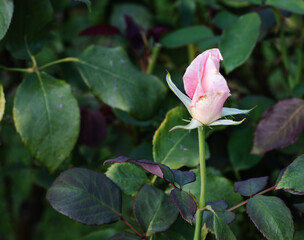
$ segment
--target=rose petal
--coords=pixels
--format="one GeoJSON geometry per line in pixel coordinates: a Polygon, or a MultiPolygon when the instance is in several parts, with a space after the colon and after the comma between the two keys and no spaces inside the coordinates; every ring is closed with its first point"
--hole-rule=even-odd
{"type": "Polygon", "coordinates": [[[218,91],[220,92],[209,92],[207,93],[203,96],[196,102],[195,106],[190,106],[191,114],[193,118],[194,118],[205,125],[207,125],[215,121],[221,117],[221,116],[223,105],[226,100],[230,95],[230,92],[218,91]]]}

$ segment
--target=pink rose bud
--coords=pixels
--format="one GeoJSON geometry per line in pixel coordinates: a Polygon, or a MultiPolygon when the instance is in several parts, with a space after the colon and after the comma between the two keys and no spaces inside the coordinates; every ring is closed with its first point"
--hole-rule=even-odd
{"type": "Polygon", "coordinates": [[[207,125],[215,121],[221,117],[223,106],[226,100],[230,95],[230,91],[224,78],[219,72],[219,64],[220,60],[223,60],[219,49],[215,48],[213,49],[207,50],[202,53],[195,58],[188,67],[183,77],[184,85],[185,90],[187,94],[192,100],[190,106],[190,111],[193,118],[205,125],[207,125]]]}

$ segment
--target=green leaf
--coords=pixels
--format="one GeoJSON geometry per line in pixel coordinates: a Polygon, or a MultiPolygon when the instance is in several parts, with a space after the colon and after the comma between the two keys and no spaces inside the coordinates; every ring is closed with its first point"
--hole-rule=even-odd
{"type": "Polygon", "coordinates": [[[89,11],[90,12],[92,12],[92,4],[90,0],[74,0],[77,1],[82,2],[86,4],[89,11]]]}
{"type": "Polygon", "coordinates": [[[269,107],[275,103],[274,100],[271,99],[263,96],[247,96],[240,100],[239,105],[240,108],[252,108],[254,105],[255,107],[246,118],[249,120],[254,121],[252,122],[257,123],[260,119],[262,115],[268,107],[269,107]]]}
{"type": "Polygon", "coordinates": [[[304,230],[300,230],[302,231],[296,231],[294,236],[293,240],[303,240],[304,238],[304,230]]]}
{"type": "MultiPolygon", "coordinates": [[[[242,198],[240,194],[234,192],[234,190],[232,182],[225,178],[220,176],[217,176],[212,173],[207,169],[206,182],[209,184],[206,184],[206,192],[205,194],[206,198],[206,202],[219,200],[223,200],[227,202],[229,206],[230,207],[231,207],[237,204],[242,201],[242,198]],[[215,192],[214,189],[218,189],[215,192]]],[[[195,199],[199,199],[200,193],[200,175],[198,170],[194,170],[193,172],[195,172],[196,176],[196,181],[188,184],[183,187],[183,190],[192,194],[197,198],[195,199]]]]}
{"type": "Polygon", "coordinates": [[[236,240],[236,238],[231,230],[227,224],[215,213],[214,212],[214,217],[213,224],[216,237],[217,240],[236,240]]]}
{"type": "Polygon", "coordinates": [[[16,128],[26,146],[33,156],[43,163],[53,172],[69,155],[76,143],[79,131],[80,117],[78,105],[76,100],[72,94],[70,86],[63,81],[56,79],[45,73],[41,73],[41,75],[33,74],[27,75],[23,82],[19,86],[16,93],[13,110],[13,115],[16,128]]]}
{"type": "Polygon", "coordinates": [[[220,48],[223,58],[223,62],[226,72],[228,73],[244,63],[249,57],[258,39],[259,33],[259,29],[261,21],[257,13],[250,13],[239,17],[236,21],[231,24],[224,30],[220,43],[220,48]]]}
{"type": "Polygon", "coordinates": [[[218,13],[217,13],[213,20],[214,24],[218,27],[223,30],[238,19],[238,17],[232,13],[227,11],[222,11],[218,13]]]}
{"type": "Polygon", "coordinates": [[[168,231],[161,233],[157,234],[156,236],[156,240],[167,240],[171,239],[178,240],[186,240],[186,238],[182,235],[179,233],[169,230],[170,231],[168,231]]]}
{"type": "Polygon", "coordinates": [[[134,164],[128,163],[122,163],[120,164],[115,164],[111,165],[111,166],[106,173],[107,177],[109,177],[113,182],[117,184],[124,193],[129,194],[133,194],[137,192],[140,188],[143,185],[148,182],[148,177],[147,179],[146,173],[143,169],[139,167],[134,164]]]}
{"type": "MultiPolygon", "coordinates": [[[[186,109],[181,107],[178,107],[173,109],[167,113],[166,117],[156,132],[153,138],[153,153],[154,161],[160,163],[167,165],[171,168],[179,168],[185,166],[193,167],[199,164],[198,139],[197,135],[197,131],[192,131],[190,132],[182,130],[176,130],[169,132],[174,126],[183,124],[184,123],[182,119],[187,119],[189,116],[186,109]]],[[[209,153],[207,150],[206,156],[208,157],[209,153]]]]}
{"type": "Polygon", "coordinates": [[[213,35],[212,31],[208,28],[204,26],[190,26],[192,27],[187,27],[179,29],[168,34],[162,38],[160,42],[164,47],[169,48],[176,48],[180,47],[203,40],[205,38],[212,37],[213,35]]]}
{"type": "Polygon", "coordinates": [[[140,237],[129,232],[124,231],[124,232],[119,233],[115,235],[108,239],[109,240],[138,240],[142,239],[140,237]]]}
{"type": "Polygon", "coordinates": [[[46,198],[54,209],[62,214],[67,216],[72,219],[88,225],[98,225],[116,222],[116,221],[120,220],[121,210],[121,191],[112,181],[103,174],[88,169],[80,168],[72,168],[60,174],[48,191],[46,198]]]}
{"type": "Polygon", "coordinates": [[[272,197],[266,196],[258,195],[249,199],[246,209],[249,216],[261,233],[269,240],[293,240],[294,227],[292,217],[290,211],[286,206],[282,200],[276,197],[270,196],[272,197]]]}
{"type": "Polygon", "coordinates": [[[276,188],[277,189],[285,189],[292,190],[298,192],[304,192],[304,187],[303,183],[304,179],[303,170],[304,172],[304,155],[301,155],[301,156],[297,158],[288,166],[280,180],[276,188]]]}
{"type": "Polygon", "coordinates": [[[165,96],[166,92],[166,87],[160,80],[154,76],[145,74],[141,72],[133,66],[127,55],[122,48],[107,48],[100,46],[92,46],[88,48],[81,54],[77,63],[78,68],[83,79],[88,86],[99,99],[110,106],[127,112],[136,119],[145,120],[151,118],[158,109],[161,102],[165,96]]]}
{"type": "Polygon", "coordinates": [[[300,14],[304,14],[304,1],[298,0],[267,0],[266,3],[266,5],[268,5],[281,9],[289,11],[300,14]]]}
{"type": "Polygon", "coordinates": [[[0,3],[0,40],[3,38],[7,31],[11,22],[12,17],[13,15],[14,5],[12,0],[1,0],[0,3]]]}
{"type": "Polygon", "coordinates": [[[108,226],[106,227],[108,228],[97,231],[92,232],[85,236],[80,239],[83,240],[95,240],[108,239],[113,236],[119,232],[120,231],[114,228],[112,228],[108,226]]]}
{"type": "Polygon", "coordinates": [[[4,114],[5,108],[5,98],[3,89],[3,85],[1,83],[0,86],[0,122],[2,119],[4,114]]]}
{"type": "Polygon", "coordinates": [[[49,0],[14,0],[14,11],[13,18],[5,39],[7,48],[16,58],[20,58],[24,59],[29,57],[26,48],[26,41],[31,52],[35,52],[41,48],[43,41],[46,37],[43,31],[45,26],[52,20],[53,14],[53,9],[51,4],[49,0]]]}
{"type": "Polygon", "coordinates": [[[165,231],[174,223],[178,215],[178,211],[174,205],[170,197],[164,193],[160,190],[154,187],[149,185],[145,185],[138,194],[134,202],[134,215],[137,221],[146,233],[148,237],[149,236],[155,233],[165,231]]]}
{"type": "Polygon", "coordinates": [[[173,189],[171,192],[170,197],[171,195],[172,200],[179,211],[183,219],[190,223],[191,224],[197,209],[197,205],[191,196],[191,195],[186,192],[179,189],[173,189]]]}
{"type": "Polygon", "coordinates": [[[228,146],[229,158],[231,162],[235,169],[239,170],[243,170],[248,169],[255,165],[260,161],[262,157],[260,156],[250,154],[251,149],[253,144],[253,130],[249,127],[243,127],[245,128],[241,128],[235,129],[235,130],[231,135],[228,142],[228,146]]]}

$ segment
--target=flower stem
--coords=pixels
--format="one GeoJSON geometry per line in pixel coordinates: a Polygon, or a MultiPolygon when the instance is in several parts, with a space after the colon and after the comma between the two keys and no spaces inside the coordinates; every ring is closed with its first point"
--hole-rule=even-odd
{"type": "Polygon", "coordinates": [[[189,44],[188,47],[188,58],[190,64],[195,58],[196,54],[196,52],[195,45],[193,44],[189,44]]]}
{"type": "Polygon", "coordinates": [[[34,71],[34,69],[32,68],[11,68],[0,65],[0,69],[7,71],[13,71],[20,72],[29,73],[33,73],[34,71]]]}
{"type": "Polygon", "coordinates": [[[199,127],[198,130],[199,142],[199,146],[200,166],[200,173],[201,183],[200,196],[198,209],[196,215],[196,222],[194,240],[200,240],[201,231],[202,223],[202,218],[205,205],[205,196],[206,176],[205,156],[205,132],[203,127],[199,127]]]}
{"type": "Polygon", "coordinates": [[[158,57],[161,46],[159,43],[156,43],[153,47],[152,51],[152,55],[150,60],[149,61],[149,62],[146,73],[148,74],[152,74],[152,73],[154,69],[155,64],[157,57],[158,57]]]}
{"type": "Polygon", "coordinates": [[[67,57],[67,58],[60,59],[46,64],[38,68],[41,70],[48,67],[59,63],[66,62],[77,62],[78,60],[78,58],[71,57],[67,57]]]}

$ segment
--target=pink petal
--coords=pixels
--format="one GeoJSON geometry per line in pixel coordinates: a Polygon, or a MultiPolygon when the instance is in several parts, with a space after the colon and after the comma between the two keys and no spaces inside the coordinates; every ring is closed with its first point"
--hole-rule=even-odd
{"type": "Polygon", "coordinates": [[[213,92],[213,91],[207,93],[198,100],[195,105],[190,107],[192,117],[198,121],[205,125],[207,125],[215,121],[221,117],[221,115],[224,103],[226,100],[230,95],[230,93],[225,91],[213,92]]]}
{"type": "Polygon", "coordinates": [[[213,62],[215,64],[212,67],[217,69],[217,73],[219,70],[219,61],[223,59],[222,58],[220,51],[216,48],[214,49],[206,50],[195,58],[188,67],[183,77],[185,91],[190,98],[192,98],[196,91],[200,82],[202,85],[202,83],[206,68],[206,64],[208,60],[213,62]]]}

